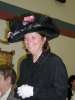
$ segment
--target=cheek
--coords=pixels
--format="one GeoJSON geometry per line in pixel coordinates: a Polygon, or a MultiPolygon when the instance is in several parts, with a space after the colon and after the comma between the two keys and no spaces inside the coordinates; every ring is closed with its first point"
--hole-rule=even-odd
{"type": "Polygon", "coordinates": [[[35,41],[33,41],[33,44],[38,45],[42,44],[43,40],[42,42],[42,39],[35,39],[35,41]]]}
{"type": "Polygon", "coordinates": [[[5,88],[6,82],[3,80],[1,80],[0,83],[0,89],[5,88]]]}

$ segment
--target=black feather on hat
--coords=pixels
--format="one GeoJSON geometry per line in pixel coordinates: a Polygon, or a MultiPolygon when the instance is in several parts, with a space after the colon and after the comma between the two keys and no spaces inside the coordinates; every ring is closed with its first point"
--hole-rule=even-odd
{"type": "Polygon", "coordinates": [[[42,31],[41,34],[42,32],[44,36],[45,36],[50,40],[58,36],[59,36],[59,31],[55,24],[53,22],[52,18],[51,18],[47,16],[37,16],[31,15],[29,16],[25,16],[23,20],[24,21],[18,21],[13,24],[11,28],[10,26],[11,32],[11,33],[8,39],[8,42],[12,43],[15,42],[22,41],[24,36],[24,34],[34,32],[38,32],[42,31]]]}

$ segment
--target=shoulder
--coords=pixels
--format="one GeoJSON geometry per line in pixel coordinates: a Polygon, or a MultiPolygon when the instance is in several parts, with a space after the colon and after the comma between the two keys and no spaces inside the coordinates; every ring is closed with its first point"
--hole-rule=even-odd
{"type": "Polygon", "coordinates": [[[31,55],[27,55],[25,56],[20,59],[20,63],[23,63],[21,64],[29,62],[31,59],[31,55]]]}
{"type": "Polygon", "coordinates": [[[26,56],[21,59],[20,59],[19,63],[20,71],[22,68],[22,70],[27,68],[29,65],[30,63],[31,65],[32,60],[30,56],[28,56],[30,55],[26,56]]]}
{"type": "Polygon", "coordinates": [[[65,70],[66,72],[66,66],[61,57],[53,53],[51,53],[48,58],[50,62],[50,63],[52,66],[52,68],[61,70],[65,70]]]}
{"type": "Polygon", "coordinates": [[[58,67],[61,66],[65,66],[65,65],[62,59],[60,58],[62,57],[60,57],[54,53],[50,52],[46,52],[44,55],[43,59],[42,59],[44,63],[44,64],[48,64],[48,66],[54,66],[51,68],[55,67],[54,68],[58,66],[58,67]]]}
{"type": "Polygon", "coordinates": [[[62,58],[54,53],[50,53],[48,58],[50,58],[50,60],[54,62],[58,62],[63,63],[63,62],[62,58]]]}

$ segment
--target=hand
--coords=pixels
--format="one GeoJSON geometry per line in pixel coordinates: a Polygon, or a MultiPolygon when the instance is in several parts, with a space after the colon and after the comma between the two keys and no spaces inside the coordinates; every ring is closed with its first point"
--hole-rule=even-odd
{"type": "Polygon", "coordinates": [[[17,94],[23,98],[23,99],[33,96],[33,87],[29,85],[25,84],[26,85],[23,85],[19,87],[18,86],[17,93],[17,94]]]}

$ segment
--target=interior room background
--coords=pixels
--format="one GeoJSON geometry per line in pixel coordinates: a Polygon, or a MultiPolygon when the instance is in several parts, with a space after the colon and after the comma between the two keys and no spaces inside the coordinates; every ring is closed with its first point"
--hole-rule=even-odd
{"type": "MultiPolygon", "coordinates": [[[[75,25],[75,15],[74,11],[75,7],[75,0],[66,0],[66,3],[63,4],[58,2],[55,0],[0,0],[1,1],[3,1],[10,4],[23,8],[33,11],[45,14],[50,16],[64,21],[72,24],[75,25]]],[[[63,60],[66,66],[68,73],[68,75],[75,74],[75,38],[65,37],[67,36],[62,36],[60,35],[59,37],[51,41],[50,42],[51,50],[60,56],[63,60]]],[[[0,48],[3,50],[8,51],[15,50],[15,55],[13,56],[13,60],[14,68],[17,72],[17,68],[18,62],[21,56],[22,57],[25,53],[25,52],[23,48],[23,46],[21,42],[11,44],[11,43],[7,45],[7,44],[0,42],[0,48]]],[[[4,38],[4,34],[7,32],[8,24],[7,26],[7,21],[0,19],[0,39],[3,39],[4,38]]]]}

